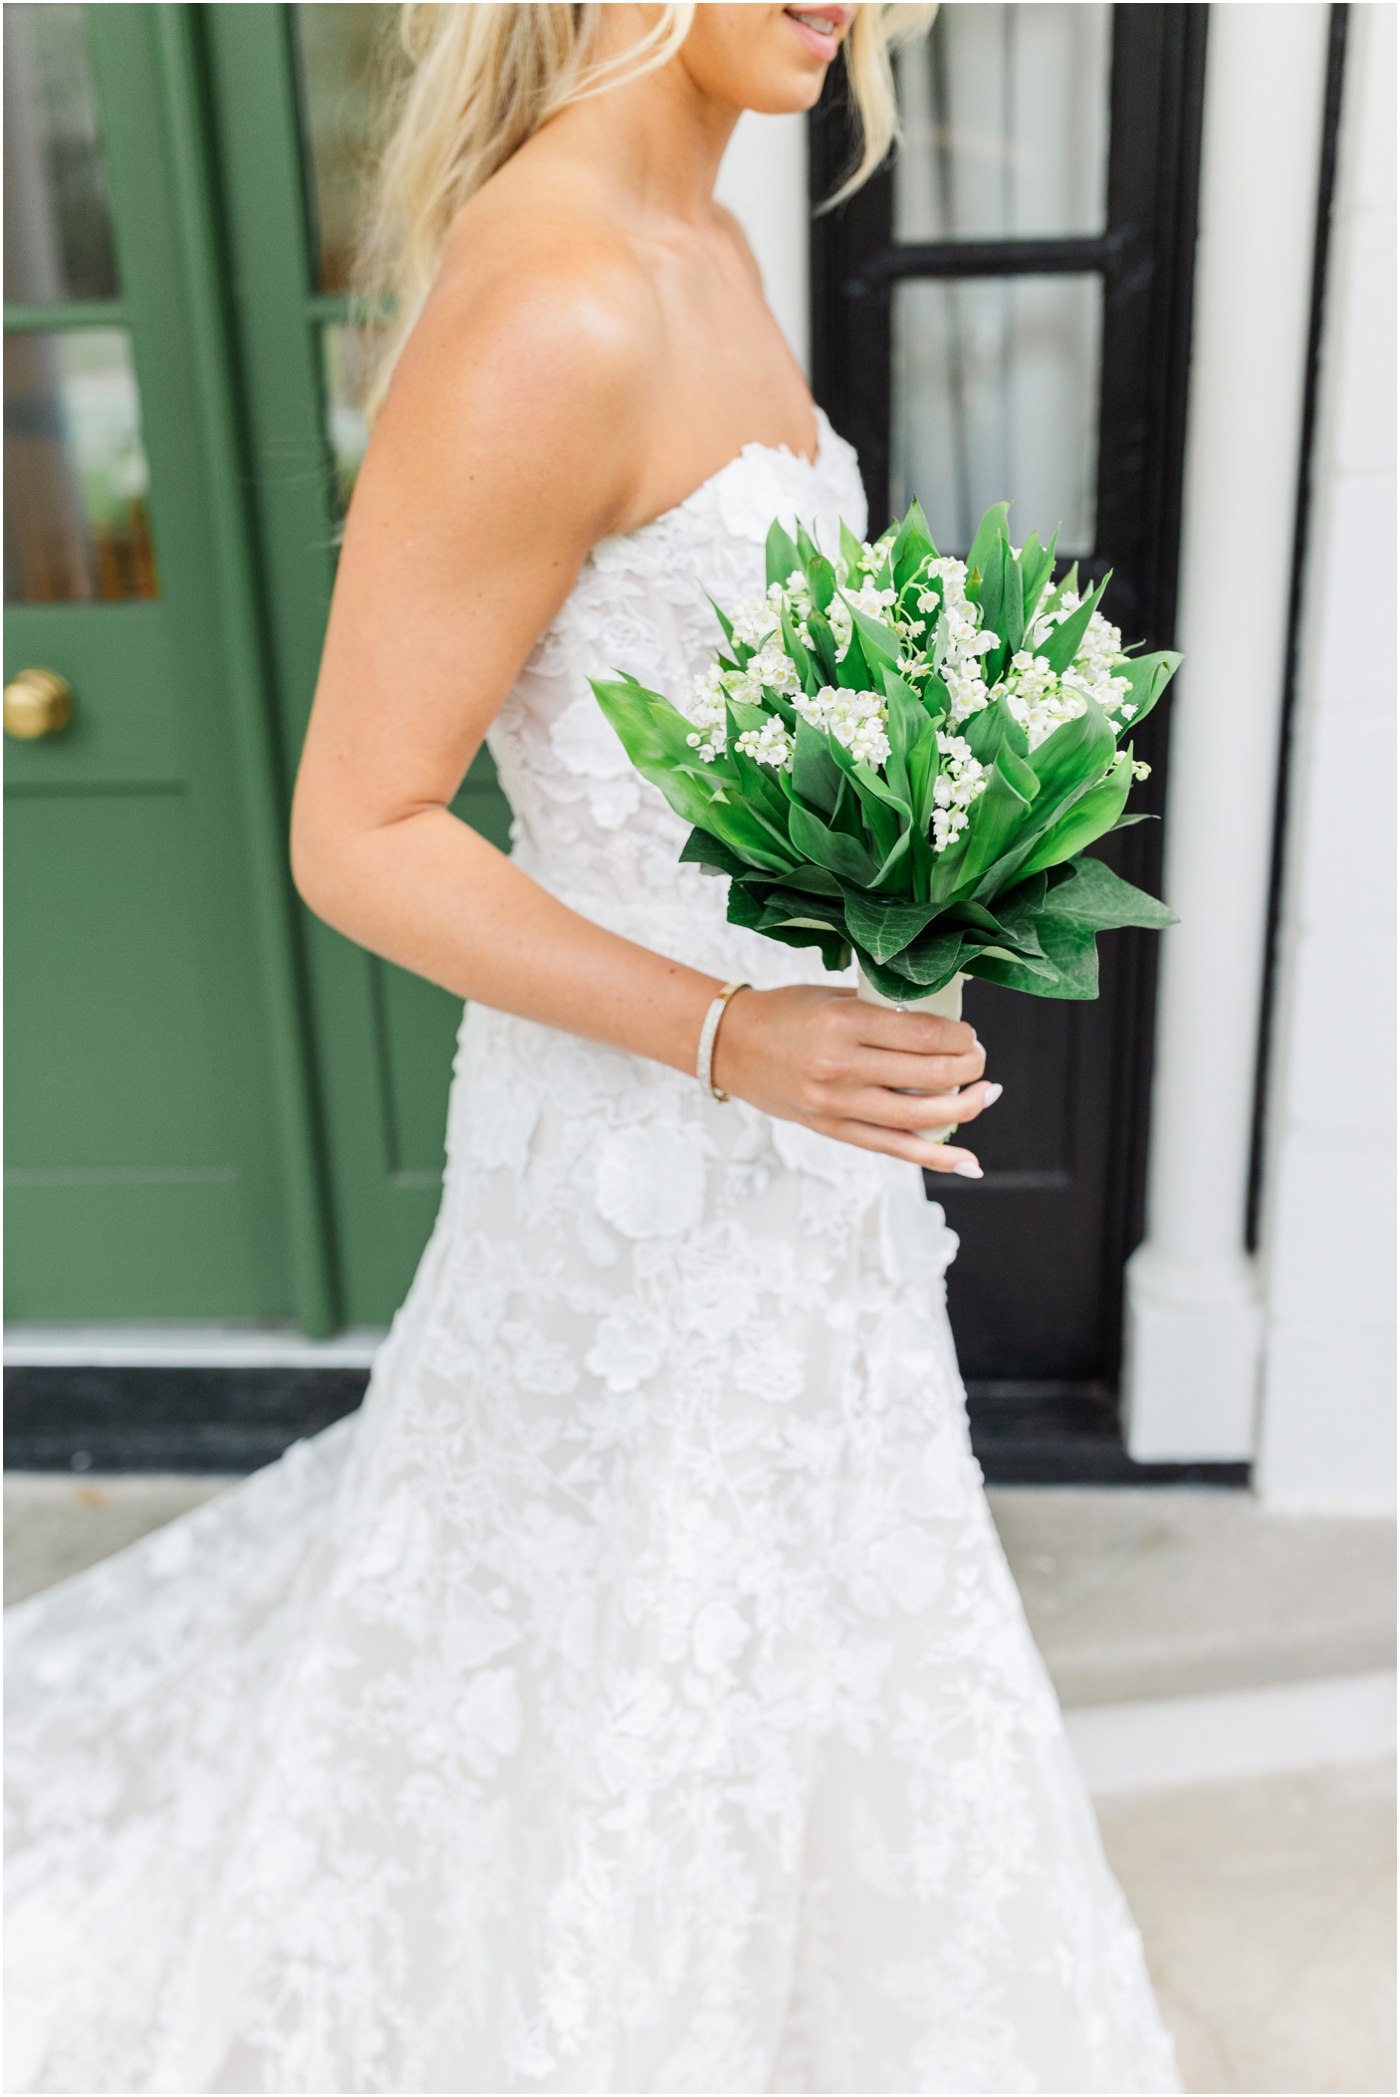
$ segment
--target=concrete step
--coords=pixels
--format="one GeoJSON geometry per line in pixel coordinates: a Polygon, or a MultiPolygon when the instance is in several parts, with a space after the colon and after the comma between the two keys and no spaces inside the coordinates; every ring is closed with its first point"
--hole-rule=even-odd
{"type": "Polygon", "coordinates": [[[1396,1667],[1396,1533],[1393,1519],[1288,1513],[1263,1505],[1247,1492],[1187,1488],[1001,1487],[989,1491],[991,1508],[1036,1637],[1066,1708],[1194,1696],[1377,1673],[1396,1667]]]}

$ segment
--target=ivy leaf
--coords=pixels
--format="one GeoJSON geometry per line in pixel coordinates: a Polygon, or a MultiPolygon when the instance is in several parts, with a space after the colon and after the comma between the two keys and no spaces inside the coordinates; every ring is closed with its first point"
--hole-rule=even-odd
{"type": "Polygon", "coordinates": [[[1043,927],[1054,919],[1096,931],[1129,926],[1160,930],[1178,922],[1176,915],[1163,903],[1118,877],[1103,862],[1090,858],[1078,858],[1074,863],[1073,877],[1058,884],[1048,898],[1041,920],[1043,942],[1050,948],[1043,927]]]}

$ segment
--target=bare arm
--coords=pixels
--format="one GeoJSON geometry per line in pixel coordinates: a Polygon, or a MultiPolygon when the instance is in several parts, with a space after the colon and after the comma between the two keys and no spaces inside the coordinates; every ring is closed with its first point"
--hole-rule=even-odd
{"type": "MultiPolygon", "coordinates": [[[[591,545],[646,518],[664,367],[644,289],[621,274],[523,280],[517,270],[465,301],[446,288],[415,331],[370,446],[351,507],[318,689],[297,786],[292,831],[293,875],[309,906],[352,939],[463,996],[690,1071],[716,980],[600,929],[558,903],[450,812],[449,804],[530,649],[568,592],[591,545]]],[[[979,1077],[983,1060],[968,1028],[857,1007],[848,995],[804,987],[737,997],[720,1029],[716,1081],[767,1110],[870,1147],[953,1170],[967,1152],[935,1149],[906,1131],[948,1119],[947,1110],[892,1094],[893,1085],[940,1091],[979,1077]]],[[[959,1100],[959,1120],[970,1120],[983,1104],[981,1087],[959,1100]]]]}

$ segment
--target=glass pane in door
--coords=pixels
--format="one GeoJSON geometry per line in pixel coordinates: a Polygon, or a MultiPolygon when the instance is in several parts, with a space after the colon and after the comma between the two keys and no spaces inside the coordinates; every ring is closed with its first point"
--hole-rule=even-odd
{"type": "Polygon", "coordinates": [[[141,432],[139,397],[128,335],[118,328],[12,334],[6,338],[4,376],[4,515],[6,600],[27,603],[155,598],[158,586],[147,504],[148,472],[141,432]]]}
{"type": "Polygon", "coordinates": [[[299,5],[294,10],[311,217],[312,247],[317,286],[323,293],[345,292],[352,287],[355,250],[370,192],[375,151],[394,92],[407,67],[397,35],[399,8],[380,4],[337,4],[337,0],[321,0],[321,4],[299,5]]]}
{"type": "Polygon", "coordinates": [[[1013,538],[1019,543],[1033,527],[1045,539],[1058,523],[1060,553],[1086,555],[1094,546],[1102,283],[1096,275],[910,280],[895,287],[891,486],[897,515],[917,495],[941,551],[965,553],[986,506],[1010,498],[1013,538]]]}
{"type": "Polygon", "coordinates": [[[901,242],[1097,235],[1105,226],[1112,6],[1102,4],[988,4],[985,0],[942,6],[929,36],[903,49],[896,71],[905,142],[894,163],[895,238],[901,242]]]}
{"type": "Polygon", "coordinates": [[[29,303],[114,298],[118,290],[114,241],[103,166],[97,103],[89,66],[82,7],[68,4],[13,4],[3,8],[4,96],[4,295],[6,300],[29,303]]]}

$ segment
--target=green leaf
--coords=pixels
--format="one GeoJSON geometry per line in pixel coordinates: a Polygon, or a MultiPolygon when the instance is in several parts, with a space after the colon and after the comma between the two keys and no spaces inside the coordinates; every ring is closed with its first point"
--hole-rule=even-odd
{"type": "MultiPolygon", "coordinates": [[[[993,565],[993,556],[999,592],[1001,571],[1000,548],[1009,538],[1007,519],[1010,505],[1007,501],[990,506],[982,518],[966,561],[969,577],[975,572],[984,577],[993,565]]],[[[979,594],[977,602],[985,604],[986,600],[979,594]]]]}
{"type": "Polygon", "coordinates": [[[934,550],[931,531],[917,499],[911,503],[890,551],[890,564],[894,573],[896,588],[903,589],[911,577],[934,550]]]}
{"type": "Polygon", "coordinates": [[[971,716],[958,729],[981,764],[991,763],[1003,747],[1010,748],[1021,760],[1029,757],[1029,741],[1025,730],[1011,711],[1004,696],[971,716]]]}
{"type": "Polygon", "coordinates": [[[710,603],[723,632],[727,643],[732,649],[735,645],[732,622],[716,601],[706,593],[707,599],[710,603]]]}
{"type": "Polygon", "coordinates": [[[1024,756],[1019,754],[1012,741],[1008,738],[997,751],[995,764],[1012,786],[1029,802],[1034,801],[1040,790],[1040,778],[1024,756]]]}
{"type": "Polygon", "coordinates": [[[1022,867],[1023,873],[1032,873],[1067,861],[1116,825],[1132,783],[1131,765],[1130,761],[1112,770],[1069,808],[1040,840],[1022,867]]]}
{"type": "Polygon", "coordinates": [[[813,696],[820,687],[822,681],[812,657],[799,639],[788,608],[784,606],[781,616],[781,631],[786,652],[797,669],[807,696],[813,696]]]}
{"type": "Polygon", "coordinates": [[[741,877],[751,872],[745,861],[727,845],[700,827],[695,827],[691,831],[679,855],[679,862],[697,864],[713,872],[734,877],[741,877]]]}
{"type": "Polygon", "coordinates": [[[1028,630],[1034,618],[1040,600],[1053,569],[1058,530],[1048,548],[1042,549],[1034,530],[1028,537],[1023,547],[1021,558],[1023,613],[1024,627],[1028,630]]]}
{"type": "Polygon", "coordinates": [[[1090,928],[1047,916],[1040,925],[1045,961],[1033,963],[985,952],[964,962],[966,974],[1039,996],[1081,1001],[1091,1000],[1098,996],[1098,971],[1094,932],[1090,928]]]}
{"type": "Polygon", "coordinates": [[[1007,660],[1020,648],[1024,633],[1023,582],[1022,569],[1008,542],[1003,548],[1002,601],[999,630],[1005,642],[1007,660]]]}
{"type": "MultiPolygon", "coordinates": [[[[842,934],[812,926],[767,927],[765,935],[793,948],[820,948],[827,970],[838,971],[850,967],[850,946],[842,934]]],[[[760,922],[764,913],[764,904],[749,893],[738,880],[731,883],[727,911],[728,921],[751,930],[764,930],[760,922]]]]}
{"type": "Polygon", "coordinates": [[[1160,651],[1153,654],[1133,658],[1116,667],[1114,674],[1127,678],[1130,688],[1121,705],[1114,710],[1121,716],[1123,705],[1131,706],[1135,711],[1124,722],[1124,732],[1134,731],[1155,705],[1183,660],[1181,655],[1172,651],[1160,651]]]}
{"type": "Polygon", "coordinates": [[[1111,576],[1111,570],[1077,609],[1062,624],[1052,627],[1051,632],[1035,651],[1058,675],[1069,667],[1111,576]]]}
{"type": "Polygon", "coordinates": [[[839,527],[841,555],[847,570],[847,582],[854,584],[856,578],[862,571],[861,566],[864,556],[864,549],[860,540],[853,534],[842,519],[839,527]]]}
{"type": "Polygon", "coordinates": [[[850,602],[843,594],[843,600],[847,603],[868,664],[874,669],[886,664],[897,670],[902,660],[898,637],[883,623],[850,602]]]}
{"type": "Polygon", "coordinates": [[[596,697],[636,769],[661,791],[673,809],[687,821],[709,828],[708,815],[715,788],[727,774],[722,769],[716,778],[700,776],[712,769],[698,764],[687,740],[693,729],[688,720],[660,695],[647,690],[634,679],[624,678],[614,681],[589,680],[596,697]]]}
{"type": "Polygon", "coordinates": [[[1180,921],[1165,904],[1118,877],[1102,862],[1088,857],[1075,860],[1073,878],[1063,881],[1049,894],[1041,926],[1052,917],[1096,930],[1134,926],[1158,931],[1180,921]]]}
{"type": "Polygon", "coordinates": [[[802,566],[796,546],[776,518],[769,529],[766,544],[766,584],[770,587],[775,583],[785,586],[794,571],[800,571],[802,566]]]}
{"type": "Polygon", "coordinates": [[[822,612],[814,608],[808,615],[806,622],[807,629],[812,638],[813,649],[825,684],[833,686],[838,682],[838,668],[835,639],[828,621],[822,612]]]}
{"type": "Polygon", "coordinates": [[[831,563],[819,552],[807,564],[808,582],[813,601],[819,611],[826,613],[836,593],[836,576],[831,563]]]}
{"type": "Polygon", "coordinates": [[[963,967],[966,949],[961,928],[939,922],[890,961],[889,966],[910,981],[929,991],[943,987],[963,967]]]}
{"type": "Polygon", "coordinates": [[[842,787],[842,771],[829,753],[827,736],[815,729],[799,715],[796,728],[792,777],[793,786],[804,802],[815,812],[828,818],[833,814],[842,787]]]}
{"type": "Polygon", "coordinates": [[[793,801],[788,808],[788,831],[791,842],[799,857],[811,861],[859,888],[868,888],[873,885],[879,863],[868,850],[848,836],[833,831],[804,808],[800,802],[793,801]]]}
{"type": "Polygon", "coordinates": [[[964,851],[958,873],[958,886],[972,882],[1005,853],[1030,808],[1030,800],[1007,774],[1002,765],[1006,752],[1000,752],[985,786],[973,804],[970,820],[963,836],[964,851]]]}
{"type": "Polygon", "coordinates": [[[1096,702],[1089,699],[1084,714],[1064,722],[1031,753],[1030,762],[1041,782],[1044,814],[1051,814],[1051,804],[1087,791],[1105,773],[1116,752],[1116,731],[1096,702]]]}

